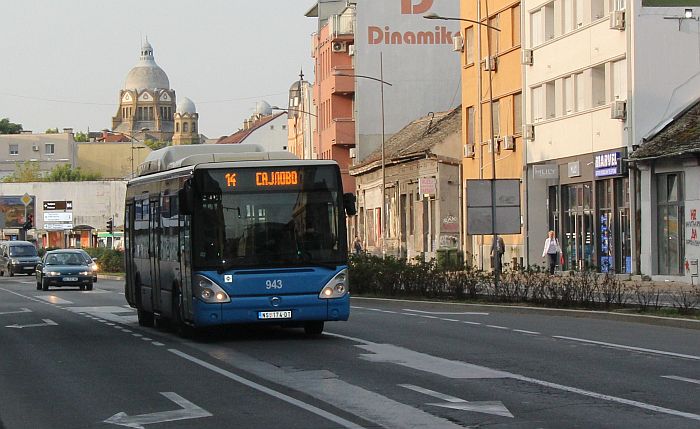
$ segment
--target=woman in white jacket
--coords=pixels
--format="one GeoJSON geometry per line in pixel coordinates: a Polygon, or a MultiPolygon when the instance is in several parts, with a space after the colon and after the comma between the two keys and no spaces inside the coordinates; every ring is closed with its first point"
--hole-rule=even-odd
{"type": "Polygon", "coordinates": [[[542,257],[547,257],[548,269],[549,273],[553,274],[558,261],[558,256],[561,252],[561,248],[558,241],[555,237],[555,231],[548,231],[548,237],[545,241],[544,246],[542,257]]]}

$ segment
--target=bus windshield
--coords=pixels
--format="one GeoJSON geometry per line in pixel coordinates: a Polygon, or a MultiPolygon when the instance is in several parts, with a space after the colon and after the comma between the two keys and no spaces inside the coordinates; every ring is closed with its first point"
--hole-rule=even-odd
{"type": "Polygon", "coordinates": [[[241,267],[298,266],[342,264],[347,256],[344,229],[341,224],[343,217],[340,211],[340,192],[336,166],[303,166],[288,170],[270,169],[240,168],[233,173],[227,170],[206,170],[198,172],[193,211],[193,266],[200,269],[209,268],[224,270],[241,267]]]}

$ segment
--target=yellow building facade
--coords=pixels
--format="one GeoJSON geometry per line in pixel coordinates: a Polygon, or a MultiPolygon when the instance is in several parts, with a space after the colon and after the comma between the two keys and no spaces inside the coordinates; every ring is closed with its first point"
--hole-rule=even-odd
{"type": "Polygon", "coordinates": [[[117,142],[113,143],[97,142],[77,143],[76,160],[76,166],[81,168],[82,171],[92,173],[99,173],[101,177],[106,179],[129,178],[138,170],[138,166],[142,163],[152,150],[140,142],[117,142]]]}
{"type": "MultiPolygon", "coordinates": [[[[524,160],[525,142],[522,135],[522,78],[521,51],[521,10],[519,1],[505,0],[482,0],[475,2],[471,0],[461,0],[460,5],[461,24],[463,133],[463,180],[494,178],[491,147],[495,147],[495,175],[497,179],[521,179],[521,207],[524,200],[524,160]],[[493,112],[493,146],[492,142],[491,112],[493,112]]],[[[467,184],[464,215],[465,235],[464,249],[476,265],[487,269],[491,267],[490,258],[491,236],[466,236],[468,192],[467,184]]],[[[520,264],[525,258],[524,233],[511,235],[502,235],[505,245],[504,264],[520,264]]]]}

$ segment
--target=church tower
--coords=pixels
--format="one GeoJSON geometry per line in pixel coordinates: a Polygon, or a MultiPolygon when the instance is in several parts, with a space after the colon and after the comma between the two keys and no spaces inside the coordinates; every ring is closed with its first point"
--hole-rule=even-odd
{"type": "Polygon", "coordinates": [[[194,104],[189,98],[184,97],[177,106],[174,118],[174,132],[172,140],[172,145],[183,145],[196,144],[200,143],[198,123],[198,117],[199,117],[194,104]]]}

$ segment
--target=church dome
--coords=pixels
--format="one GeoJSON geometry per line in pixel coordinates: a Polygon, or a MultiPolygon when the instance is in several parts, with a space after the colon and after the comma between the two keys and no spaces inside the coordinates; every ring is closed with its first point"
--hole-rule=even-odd
{"type": "Polygon", "coordinates": [[[265,101],[258,101],[260,102],[256,103],[256,108],[255,113],[258,115],[264,116],[268,116],[272,114],[272,109],[270,105],[270,104],[265,101]]]}
{"type": "Polygon", "coordinates": [[[178,103],[176,108],[176,112],[182,115],[187,113],[188,114],[196,114],[196,109],[195,105],[192,100],[184,96],[178,103]]]}
{"type": "Polygon", "coordinates": [[[126,78],[124,89],[135,89],[139,90],[146,89],[170,89],[168,76],[155,62],[153,54],[153,49],[147,40],[142,46],[140,59],[136,66],[130,70],[126,78]]]}

